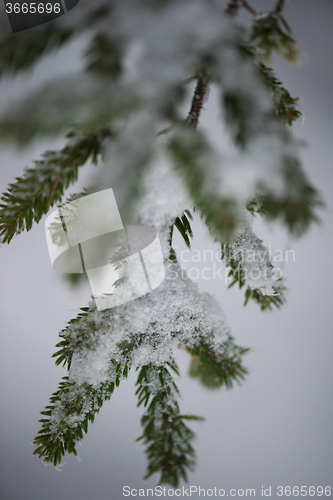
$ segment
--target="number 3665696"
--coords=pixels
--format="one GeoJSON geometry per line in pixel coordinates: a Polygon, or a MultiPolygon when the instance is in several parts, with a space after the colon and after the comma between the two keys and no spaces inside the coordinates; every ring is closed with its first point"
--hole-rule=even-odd
{"type": "Polygon", "coordinates": [[[39,3],[21,3],[23,4],[17,3],[6,3],[6,14],[25,14],[32,13],[30,14],[38,13],[43,14],[41,13],[46,13],[50,14],[53,13],[57,14],[60,13],[61,9],[60,3],[53,4],[49,3],[37,2],[39,3]]]}

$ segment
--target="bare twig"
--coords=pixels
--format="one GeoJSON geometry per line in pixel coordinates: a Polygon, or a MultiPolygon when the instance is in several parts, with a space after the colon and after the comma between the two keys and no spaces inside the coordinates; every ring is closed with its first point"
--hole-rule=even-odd
{"type": "Polygon", "coordinates": [[[194,128],[196,128],[199,121],[200,116],[203,106],[207,99],[209,91],[209,87],[207,81],[201,76],[199,76],[197,82],[197,83],[192,100],[191,107],[190,111],[187,118],[188,123],[194,128]]]}
{"type": "Polygon", "coordinates": [[[276,6],[274,10],[274,14],[278,15],[281,14],[281,13],[284,8],[285,4],[285,0],[278,0],[276,6]]]}

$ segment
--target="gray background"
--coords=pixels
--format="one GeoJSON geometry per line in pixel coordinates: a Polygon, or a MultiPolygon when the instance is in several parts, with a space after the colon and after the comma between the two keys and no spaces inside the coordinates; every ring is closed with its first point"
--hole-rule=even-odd
{"type": "MultiPolygon", "coordinates": [[[[261,313],[254,303],[242,308],[243,295],[236,289],[229,290],[218,280],[200,282],[200,287],[216,296],[226,313],[234,336],[239,344],[253,348],[244,361],[251,372],[244,384],[231,390],[208,392],[187,377],[188,356],[184,352],[177,355],[183,374],[179,384],[182,395],[181,406],[183,412],[203,415],[207,422],[191,424],[196,433],[197,469],[190,477],[190,484],[208,488],[256,488],[259,497],[261,486],[332,485],[332,364],[333,344],[332,335],[333,221],[332,217],[333,145],[332,139],[333,109],[332,43],[333,5],[331,1],[292,0],[287,5],[286,16],[304,50],[301,64],[295,67],[277,60],[278,73],[293,95],[300,95],[304,120],[295,126],[295,133],[309,142],[302,154],[306,171],[325,199],[326,207],[321,213],[322,225],[314,227],[301,241],[291,241],[281,229],[257,224],[258,234],[274,248],[294,248],[297,262],[287,264],[283,270],[288,279],[288,304],[280,311],[261,313]]],[[[135,373],[131,375],[103,408],[78,450],[82,461],[70,456],[60,473],[33,457],[31,442],[37,431],[39,414],[65,372],[63,368],[56,367],[51,359],[58,333],[79,308],[86,305],[90,292],[88,285],[72,291],[51,267],[45,241],[43,221],[30,232],[21,235],[0,249],[1,285],[1,500],[112,500],[122,498],[122,485],[138,488],[156,485],[155,478],[144,484],[145,461],[142,444],[133,442],[140,432],[141,409],[136,408],[134,393],[135,373]]],[[[0,87],[2,103],[42,80],[74,68],[81,44],[80,39],[69,48],[43,61],[34,72],[12,82],[4,81],[0,87]]],[[[1,190],[50,144],[45,142],[22,152],[6,149],[0,151],[1,190]]],[[[214,248],[200,222],[196,220],[194,248],[214,248]]],[[[214,130],[215,111],[214,94],[207,104],[202,123],[214,130]]],[[[94,167],[84,167],[79,186],[85,185],[94,167]]],[[[254,2],[255,6],[263,6],[269,2],[254,2]]]]}

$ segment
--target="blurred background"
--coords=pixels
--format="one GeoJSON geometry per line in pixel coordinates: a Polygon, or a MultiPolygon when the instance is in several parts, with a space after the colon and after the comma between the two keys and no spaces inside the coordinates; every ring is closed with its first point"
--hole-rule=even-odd
{"type": "MultiPolygon", "coordinates": [[[[224,281],[198,279],[199,287],[215,296],[224,310],[236,342],[251,349],[244,361],[250,373],[243,385],[229,390],[207,391],[187,376],[189,356],[181,351],[177,355],[182,374],[179,386],[181,392],[180,411],[204,416],[207,422],[190,424],[197,436],[195,444],[198,460],[197,470],[189,476],[189,484],[209,488],[255,488],[259,497],[262,487],[274,487],[279,486],[333,486],[332,377],[333,340],[332,290],[333,282],[333,167],[333,101],[332,97],[333,79],[333,4],[331,0],[289,0],[284,13],[303,49],[300,65],[293,66],[277,58],[276,67],[279,76],[293,96],[300,96],[303,119],[294,128],[296,135],[309,143],[302,153],[305,168],[311,180],[321,192],[326,204],[321,213],[322,222],[299,241],[291,240],[280,228],[256,222],[257,233],[271,249],[295,249],[296,260],[283,265],[289,291],[287,304],[279,311],[264,313],[254,304],[243,307],[243,292],[233,288],[227,291],[224,281]]],[[[111,401],[105,404],[78,450],[81,460],[69,455],[61,471],[45,466],[33,455],[31,442],[39,429],[38,418],[65,371],[51,360],[60,329],[88,302],[91,292],[87,282],[79,288],[71,288],[51,266],[45,239],[43,219],[40,224],[0,248],[1,283],[1,367],[0,410],[1,500],[116,500],[122,498],[122,488],[126,485],[136,488],[154,487],[157,477],[143,483],[146,463],[142,444],[134,441],[141,433],[139,421],[143,410],[136,408],[135,387],[136,373],[132,373],[114,394],[111,401]]],[[[69,47],[42,60],[33,72],[12,80],[4,80],[0,86],[0,106],[45,80],[78,67],[83,40],[78,38],[69,47]]],[[[61,146],[62,140],[38,143],[24,151],[0,149],[0,192],[47,148],[61,146]]],[[[194,220],[194,249],[216,249],[200,220],[194,220]]],[[[216,134],[217,107],[213,91],[201,120],[201,124],[216,134]]],[[[94,167],[88,165],[82,170],[80,182],[68,191],[74,192],[87,185],[94,167]]],[[[257,10],[268,8],[268,0],[252,1],[257,10]]],[[[181,250],[182,244],[179,238],[175,245],[181,250]]]]}

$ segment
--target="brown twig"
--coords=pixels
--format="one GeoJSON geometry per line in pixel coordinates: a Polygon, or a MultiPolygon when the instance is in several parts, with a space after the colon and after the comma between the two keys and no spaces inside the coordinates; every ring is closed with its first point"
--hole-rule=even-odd
{"type": "Polygon", "coordinates": [[[285,4],[285,0],[278,0],[276,6],[274,10],[274,14],[278,15],[281,14],[281,13],[284,8],[285,4]]]}
{"type": "Polygon", "coordinates": [[[199,121],[200,116],[203,106],[207,99],[209,91],[209,87],[207,81],[201,76],[199,76],[197,82],[197,83],[192,100],[190,111],[187,118],[187,123],[194,128],[196,128],[199,121]]]}

